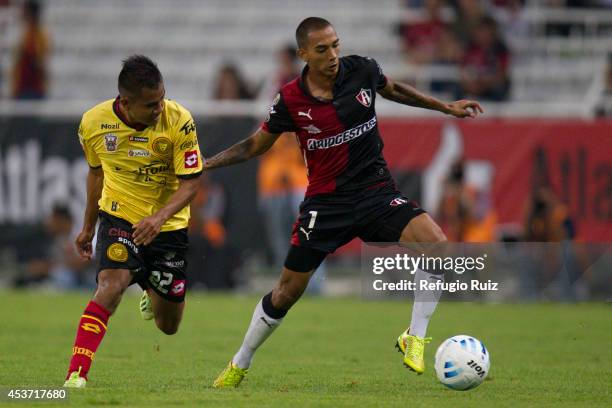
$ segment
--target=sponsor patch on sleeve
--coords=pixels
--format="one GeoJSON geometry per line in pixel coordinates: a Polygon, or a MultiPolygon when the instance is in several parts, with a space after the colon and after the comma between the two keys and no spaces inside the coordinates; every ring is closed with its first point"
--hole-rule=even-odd
{"type": "Polygon", "coordinates": [[[193,151],[188,151],[184,153],[184,160],[185,168],[198,168],[199,162],[198,154],[197,150],[191,150],[193,151]]]}

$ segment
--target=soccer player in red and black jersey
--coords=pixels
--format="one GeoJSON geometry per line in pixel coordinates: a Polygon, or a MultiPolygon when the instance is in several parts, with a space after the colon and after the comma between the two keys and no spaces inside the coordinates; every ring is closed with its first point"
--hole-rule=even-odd
{"type": "MultiPolygon", "coordinates": [[[[404,197],[396,188],[382,153],[383,142],[378,130],[375,103],[376,94],[402,104],[434,110],[460,118],[473,118],[483,111],[478,102],[465,100],[446,103],[421,93],[409,86],[389,79],[373,59],[357,56],[340,57],[340,42],[332,25],[322,18],[310,17],[301,22],[296,31],[299,57],[307,63],[300,77],[283,86],[271,105],[268,118],[255,134],[209,159],[203,168],[211,169],[243,162],[267,151],[283,132],[296,132],[308,170],[309,185],[291,236],[291,244],[280,279],[272,291],[263,297],[256,307],[242,345],[227,367],[214,382],[215,387],[237,387],[246,374],[256,350],[282,321],[290,308],[302,295],[312,274],[328,254],[357,237],[370,242],[416,242],[437,243],[445,241],[446,237],[429,215],[414,202],[404,197]]],[[[439,298],[440,292],[427,295],[427,301],[415,300],[410,327],[398,337],[397,346],[404,355],[404,363],[419,374],[424,371],[423,357],[426,329],[439,298]]],[[[417,270],[415,280],[440,281],[444,276],[417,270]]],[[[415,293],[415,299],[423,299],[415,293]]]]}

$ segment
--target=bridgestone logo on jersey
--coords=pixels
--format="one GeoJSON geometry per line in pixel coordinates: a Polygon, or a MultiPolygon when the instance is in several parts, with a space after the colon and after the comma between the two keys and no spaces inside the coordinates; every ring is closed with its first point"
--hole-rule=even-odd
{"type": "Polygon", "coordinates": [[[308,150],[327,149],[349,142],[359,137],[373,129],[377,123],[377,118],[375,117],[366,122],[351,129],[345,131],[335,136],[322,139],[308,139],[307,146],[308,150]]]}

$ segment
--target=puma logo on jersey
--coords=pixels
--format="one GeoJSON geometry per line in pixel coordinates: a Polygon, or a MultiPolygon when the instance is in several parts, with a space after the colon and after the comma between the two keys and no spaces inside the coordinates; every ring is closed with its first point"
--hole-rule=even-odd
{"type": "Polygon", "coordinates": [[[308,232],[302,227],[300,227],[300,231],[302,231],[306,237],[307,240],[309,240],[309,236],[312,232],[312,230],[308,232]]]}
{"type": "Polygon", "coordinates": [[[312,120],[312,118],[310,114],[311,113],[311,109],[309,109],[308,112],[304,112],[298,111],[298,116],[302,116],[306,117],[311,120],[312,120]]]}

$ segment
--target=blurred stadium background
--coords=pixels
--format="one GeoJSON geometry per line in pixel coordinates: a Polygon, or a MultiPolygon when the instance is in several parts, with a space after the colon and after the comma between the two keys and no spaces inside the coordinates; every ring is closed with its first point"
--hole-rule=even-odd
{"type": "MultiPolygon", "coordinates": [[[[292,58],[295,26],[306,16],[318,15],[332,21],[341,40],[344,56],[352,53],[374,57],[389,77],[403,80],[447,100],[469,96],[482,101],[486,114],[474,121],[456,121],[434,113],[378,100],[377,108],[388,161],[402,190],[435,216],[451,240],[467,242],[612,242],[612,73],[612,0],[541,0],[294,0],[188,0],[24,1],[0,0],[0,286],[51,290],[90,289],[94,286],[94,266],[77,259],[71,245],[84,211],[86,165],[76,135],[80,115],[92,105],[116,96],[116,81],[122,58],[137,52],[156,60],[165,78],[167,95],[187,107],[195,116],[203,155],[209,156],[248,136],[260,123],[279,85],[298,73],[302,66],[292,58]]],[[[269,288],[283,261],[291,226],[307,181],[299,152],[291,135],[284,135],[269,154],[251,162],[212,172],[203,177],[201,192],[192,208],[190,277],[195,289],[263,291],[269,288]]],[[[360,293],[359,243],[354,242],[327,259],[311,291],[329,295],[360,293]]],[[[569,283],[580,285],[580,293],[562,299],[595,299],[592,286],[609,295],[612,284],[609,275],[595,280],[586,272],[569,283]]]]}

